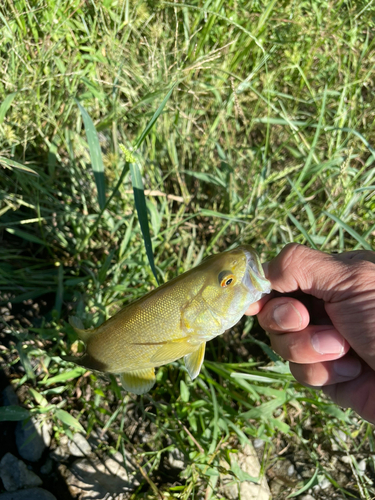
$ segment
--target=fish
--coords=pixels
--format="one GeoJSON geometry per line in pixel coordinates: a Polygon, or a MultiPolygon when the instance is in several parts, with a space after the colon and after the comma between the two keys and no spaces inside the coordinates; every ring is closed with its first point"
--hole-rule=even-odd
{"type": "Polygon", "coordinates": [[[193,381],[199,375],[204,358],[206,343],[232,327],[240,320],[249,306],[271,291],[271,284],[266,278],[257,253],[248,245],[242,245],[235,248],[209,257],[197,266],[153,290],[126,306],[98,327],[91,329],[84,329],[82,322],[77,316],[69,317],[69,322],[85,345],[85,355],[64,358],[88,369],[107,373],[118,374],[124,389],[137,395],[146,394],[156,382],[155,368],[175,361],[183,357],[187,371],[193,381]]]}

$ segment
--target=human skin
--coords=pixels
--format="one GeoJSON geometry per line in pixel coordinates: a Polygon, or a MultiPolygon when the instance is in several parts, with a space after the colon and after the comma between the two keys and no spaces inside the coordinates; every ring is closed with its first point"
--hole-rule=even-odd
{"type": "Polygon", "coordinates": [[[264,266],[266,277],[271,281],[273,292],[250,306],[246,314],[251,315],[257,314],[261,326],[268,332],[273,349],[285,359],[289,361],[292,374],[301,383],[308,386],[320,387],[339,406],[352,408],[366,420],[375,423],[375,252],[367,251],[355,251],[332,255],[295,244],[288,244],[277,257],[264,266]]]}

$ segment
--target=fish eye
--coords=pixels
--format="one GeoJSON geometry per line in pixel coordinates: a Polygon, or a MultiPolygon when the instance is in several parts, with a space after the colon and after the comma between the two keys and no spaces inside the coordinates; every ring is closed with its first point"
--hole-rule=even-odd
{"type": "Polygon", "coordinates": [[[223,271],[219,273],[218,280],[220,286],[224,288],[229,286],[235,282],[235,276],[229,271],[223,271]]]}

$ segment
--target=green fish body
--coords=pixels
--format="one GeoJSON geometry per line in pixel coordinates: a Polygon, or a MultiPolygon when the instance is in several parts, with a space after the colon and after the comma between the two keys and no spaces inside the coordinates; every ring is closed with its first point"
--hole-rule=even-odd
{"type": "Polygon", "coordinates": [[[81,321],[77,317],[70,318],[70,323],[86,346],[86,353],[81,357],[73,358],[74,362],[89,369],[118,374],[125,390],[137,394],[143,394],[149,391],[155,383],[155,367],[167,364],[183,357],[191,379],[198,377],[204,357],[206,342],[221,334],[239,321],[249,306],[271,291],[270,282],[266,279],[258,256],[250,246],[243,245],[232,250],[209,257],[196,267],[173,279],[125,307],[97,328],[89,330],[83,330],[81,321]]]}

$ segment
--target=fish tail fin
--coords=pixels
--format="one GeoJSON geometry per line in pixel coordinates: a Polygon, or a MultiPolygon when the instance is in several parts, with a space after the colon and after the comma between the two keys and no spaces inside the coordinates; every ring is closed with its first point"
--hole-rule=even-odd
{"type": "Polygon", "coordinates": [[[81,340],[86,343],[87,343],[88,339],[97,331],[97,328],[91,329],[84,329],[83,323],[82,323],[81,319],[75,316],[71,316],[70,318],[69,316],[69,323],[75,331],[80,339],[81,340]]]}

